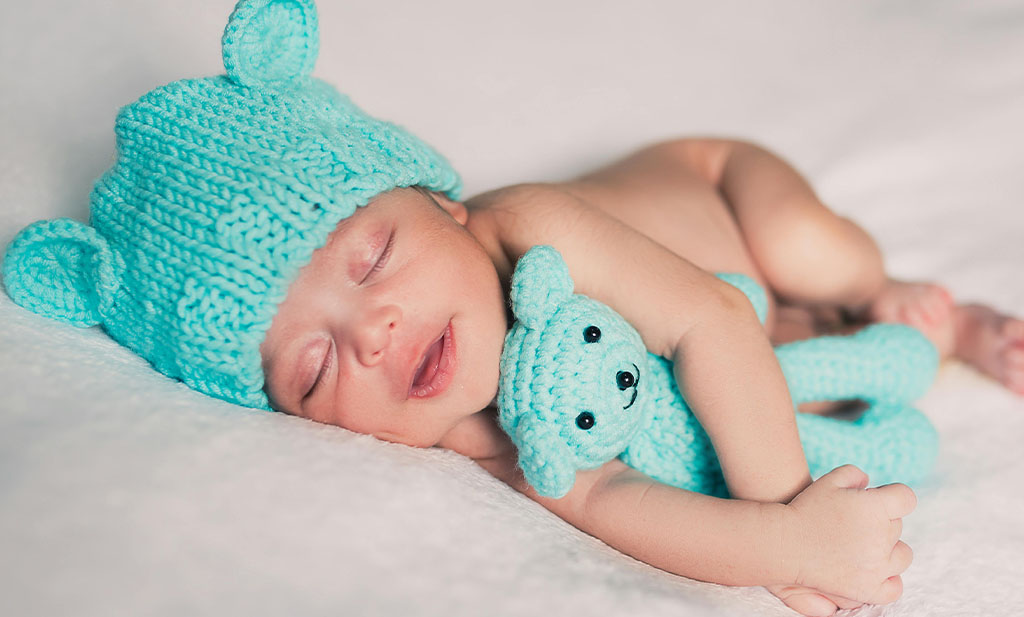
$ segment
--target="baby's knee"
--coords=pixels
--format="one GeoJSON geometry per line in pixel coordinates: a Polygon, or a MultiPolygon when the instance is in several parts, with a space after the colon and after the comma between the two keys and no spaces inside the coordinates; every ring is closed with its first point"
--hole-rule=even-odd
{"type": "Polygon", "coordinates": [[[885,276],[882,258],[876,244],[860,227],[847,219],[822,211],[821,215],[794,218],[773,241],[774,247],[769,251],[762,250],[760,266],[777,294],[793,302],[844,304],[868,299],[884,284],[885,276]]]}

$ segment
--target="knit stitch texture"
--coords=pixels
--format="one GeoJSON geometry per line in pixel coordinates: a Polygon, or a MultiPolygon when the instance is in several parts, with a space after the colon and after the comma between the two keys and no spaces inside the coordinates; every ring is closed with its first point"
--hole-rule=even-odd
{"type": "MultiPolygon", "coordinates": [[[[531,249],[516,263],[510,296],[517,321],[507,336],[501,362],[498,402],[500,424],[518,448],[519,464],[527,481],[543,496],[562,497],[574,486],[576,470],[595,468],[616,457],[657,481],[693,491],[723,497],[729,495],[712,443],[678,389],[671,362],[647,351],[638,332],[608,306],[573,291],[573,283],[562,257],[552,247],[540,246],[531,249]]],[[[907,403],[923,395],[935,377],[939,355],[931,342],[915,329],[901,324],[873,324],[853,335],[821,337],[780,346],[776,351],[794,403],[860,398],[870,406],[856,421],[802,413],[796,415],[800,439],[814,478],[844,464],[854,464],[866,472],[874,484],[919,482],[928,474],[937,455],[937,434],[927,418],[907,403]]],[[[746,293],[762,322],[767,310],[765,291],[749,277],[733,273],[718,275],[746,293]]]]}
{"type": "Polygon", "coordinates": [[[290,284],[340,222],[380,193],[396,188],[418,185],[458,199],[462,182],[442,155],[397,125],[371,118],[329,84],[310,76],[318,53],[318,21],[313,0],[241,0],[230,16],[221,41],[226,75],[176,81],[149,92],[119,111],[115,123],[117,155],[114,165],[96,181],[91,193],[89,226],[68,218],[32,223],[17,235],[4,254],[3,275],[7,292],[16,303],[36,313],[82,327],[101,325],[113,338],[145,358],[162,373],[208,395],[247,406],[269,410],[259,347],[290,284]]]}

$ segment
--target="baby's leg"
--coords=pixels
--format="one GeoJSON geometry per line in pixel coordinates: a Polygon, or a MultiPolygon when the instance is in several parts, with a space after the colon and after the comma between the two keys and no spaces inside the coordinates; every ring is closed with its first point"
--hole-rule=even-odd
{"type": "Polygon", "coordinates": [[[836,310],[849,321],[871,322],[875,321],[907,323],[921,330],[937,347],[942,357],[957,356],[1020,394],[1024,394],[1024,322],[979,305],[957,307],[947,289],[932,283],[896,281],[885,274],[881,253],[872,238],[852,221],[836,215],[821,203],[805,180],[791,167],[773,154],[751,144],[733,144],[722,164],[718,185],[740,228],[750,252],[768,284],[781,302],[818,312],[836,310]]]}
{"type": "Polygon", "coordinates": [[[1000,313],[989,307],[978,304],[956,306],[954,314],[956,337],[955,356],[999,381],[1016,394],[1024,395],[1024,320],[1000,313]]]}
{"type": "MultiPolygon", "coordinates": [[[[850,315],[870,315],[873,305],[880,299],[906,287],[889,280],[885,273],[881,253],[873,239],[855,223],[834,213],[822,204],[806,181],[790,166],[772,153],[750,144],[735,143],[722,164],[718,185],[739,226],[751,253],[772,290],[782,303],[816,309],[840,309],[850,315]]],[[[935,295],[942,297],[941,288],[936,288],[935,295]]],[[[897,317],[897,311],[893,310],[887,317],[897,317]]]]}

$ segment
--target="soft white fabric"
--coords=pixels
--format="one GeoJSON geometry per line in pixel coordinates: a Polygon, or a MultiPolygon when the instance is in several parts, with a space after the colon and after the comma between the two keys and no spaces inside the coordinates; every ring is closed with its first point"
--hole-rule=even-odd
{"type": "MultiPolygon", "coordinates": [[[[907,2],[540,2],[334,2],[320,0],[322,50],[315,74],[338,85],[371,113],[403,123],[447,154],[466,179],[467,195],[508,183],[567,178],[657,139],[693,133],[743,136],[770,145],[806,173],[827,203],[875,234],[896,276],[942,280],[960,297],[1024,314],[1022,181],[1024,120],[1024,5],[1010,0],[963,3],[907,2]]],[[[97,329],[80,330],[31,315],[0,296],[0,606],[10,615],[528,615],[791,615],[762,588],[730,588],[687,580],[644,565],[583,534],[456,454],[402,447],[295,418],[244,410],[204,397],[162,377],[97,329]]],[[[71,216],[85,221],[90,183],[111,163],[116,108],[168,80],[221,73],[219,37],[234,0],[103,1],[4,2],[0,11],[0,247],[34,219],[71,216]]],[[[905,524],[905,538],[916,551],[901,601],[886,608],[864,607],[854,615],[1013,615],[1024,598],[1019,574],[1024,570],[1023,401],[961,365],[949,365],[921,406],[937,425],[943,442],[938,468],[905,524]]]]}

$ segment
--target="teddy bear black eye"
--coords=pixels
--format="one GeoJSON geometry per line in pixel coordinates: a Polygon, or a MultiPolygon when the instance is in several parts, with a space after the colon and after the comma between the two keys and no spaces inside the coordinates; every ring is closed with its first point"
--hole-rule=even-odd
{"type": "Polygon", "coordinates": [[[590,343],[596,342],[600,339],[601,335],[601,330],[597,326],[591,325],[584,330],[583,334],[585,342],[590,343]]]}
{"type": "Polygon", "coordinates": [[[619,390],[624,390],[633,386],[635,382],[635,376],[631,373],[627,371],[619,371],[616,375],[616,382],[619,390]]]}
{"type": "Polygon", "coordinates": [[[586,411],[579,414],[576,419],[576,425],[583,430],[590,430],[596,423],[593,413],[586,411]]]}

